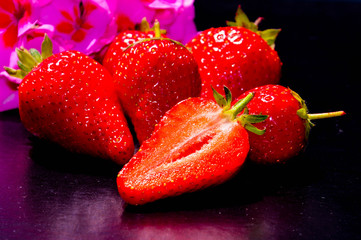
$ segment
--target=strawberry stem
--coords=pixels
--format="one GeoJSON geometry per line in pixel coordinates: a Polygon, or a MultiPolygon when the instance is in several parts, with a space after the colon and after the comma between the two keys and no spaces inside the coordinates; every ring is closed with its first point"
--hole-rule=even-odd
{"type": "Polygon", "coordinates": [[[312,120],[319,119],[329,118],[342,116],[346,114],[344,111],[337,111],[333,112],[323,113],[311,114],[307,114],[308,118],[308,119],[312,120]]]}
{"type": "Polygon", "coordinates": [[[225,113],[230,115],[232,120],[236,118],[239,113],[243,110],[244,110],[247,105],[252,99],[254,97],[254,93],[252,92],[251,92],[244,98],[235,103],[233,107],[225,112],[225,113]]]}
{"type": "Polygon", "coordinates": [[[247,105],[253,98],[255,94],[252,92],[248,94],[245,98],[241,99],[233,105],[233,106],[230,110],[232,99],[232,95],[229,89],[225,85],[224,87],[225,97],[219,93],[212,87],[213,93],[215,100],[219,106],[223,109],[222,114],[231,120],[235,120],[245,128],[249,131],[258,135],[261,135],[265,133],[265,129],[259,129],[251,124],[258,123],[263,121],[267,119],[269,115],[250,115],[248,111],[247,105]],[[237,115],[243,111],[243,113],[239,116],[237,115]]]}

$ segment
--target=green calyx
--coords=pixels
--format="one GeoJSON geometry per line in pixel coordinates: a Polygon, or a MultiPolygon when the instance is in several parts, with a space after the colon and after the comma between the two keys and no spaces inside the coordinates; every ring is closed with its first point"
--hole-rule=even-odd
{"type": "Polygon", "coordinates": [[[41,53],[37,50],[32,48],[28,50],[22,47],[15,50],[17,54],[18,58],[18,63],[19,69],[15,69],[7,67],[3,67],[9,75],[17,78],[22,79],[35,67],[45,59],[52,55],[53,55],[53,46],[51,41],[47,35],[45,33],[44,38],[44,39],[41,46],[41,53]]]}
{"type": "Polygon", "coordinates": [[[265,133],[265,129],[259,129],[251,124],[258,123],[263,121],[267,119],[268,115],[250,115],[248,111],[247,104],[251,101],[255,94],[253,93],[248,94],[245,98],[241,99],[237,102],[231,108],[232,98],[231,92],[225,85],[224,87],[225,97],[218,93],[212,86],[213,94],[214,98],[218,105],[223,109],[222,114],[227,117],[231,120],[235,120],[245,128],[249,131],[258,135],[261,135],[265,133]],[[239,114],[243,111],[243,112],[240,116],[239,114]]]}
{"type": "Polygon", "coordinates": [[[300,95],[290,89],[289,89],[294,98],[300,103],[301,107],[301,108],[297,110],[297,115],[301,118],[305,120],[305,130],[306,138],[307,140],[311,129],[311,128],[315,126],[315,125],[312,121],[312,120],[328,118],[337,117],[347,114],[343,111],[339,111],[323,113],[311,114],[308,111],[308,110],[307,106],[305,102],[300,96],[300,95]]]}
{"type": "Polygon", "coordinates": [[[228,26],[239,27],[243,27],[248,29],[258,34],[267,42],[270,47],[274,49],[275,47],[275,41],[281,29],[267,29],[262,31],[258,30],[258,25],[262,20],[262,18],[258,18],[255,22],[251,22],[248,17],[241,8],[239,5],[236,13],[235,20],[236,21],[228,21],[226,22],[228,26]]]}
{"type": "Polygon", "coordinates": [[[154,31],[155,35],[154,36],[156,37],[150,38],[146,38],[136,42],[128,46],[127,47],[124,51],[125,51],[130,48],[140,43],[149,41],[154,40],[167,40],[172,42],[176,44],[189,50],[185,45],[180,42],[176,41],[176,40],[165,37],[162,37],[162,34],[166,33],[161,29],[160,28],[160,24],[158,20],[155,20],[153,27],[151,30],[154,31]]]}
{"type": "Polygon", "coordinates": [[[142,32],[144,32],[146,33],[150,31],[154,31],[156,36],[160,37],[162,33],[163,34],[166,34],[166,30],[164,29],[160,29],[160,25],[158,20],[155,20],[153,27],[151,28],[149,23],[146,18],[145,16],[141,21],[141,23],[140,24],[136,26],[136,29],[142,32]]]}

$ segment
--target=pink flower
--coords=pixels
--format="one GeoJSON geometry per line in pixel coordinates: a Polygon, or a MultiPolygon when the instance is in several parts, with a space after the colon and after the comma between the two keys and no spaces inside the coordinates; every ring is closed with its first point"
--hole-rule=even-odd
{"type": "MultiPolygon", "coordinates": [[[[0,71],[0,112],[3,111],[13,109],[18,107],[18,93],[17,89],[19,84],[21,83],[21,79],[9,76],[5,71],[0,71]]],[[[23,46],[27,49],[34,48],[40,51],[41,43],[43,41],[43,37],[45,33],[51,37],[53,31],[52,27],[47,25],[42,25],[44,26],[29,29],[20,36],[18,38],[16,46],[17,47],[23,46]]],[[[8,55],[5,59],[6,64],[2,64],[2,66],[7,66],[13,68],[18,69],[17,64],[18,59],[15,51],[9,51],[8,55]]],[[[62,47],[55,43],[53,43],[53,52],[55,53],[66,50],[62,48],[62,47]]]]}
{"type": "Polygon", "coordinates": [[[194,5],[193,7],[194,0],[133,0],[130,5],[128,0],[108,1],[113,10],[113,15],[116,21],[118,32],[129,29],[142,21],[142,17],[146,17],[149,22],[153,23],[156,19],[160,22],[161,28],[167,30],[167,36],[173,39],[184,43],[188,42],[191,38],[197,34],[196,27],[194,23],[194,5]]]}
{"type": "Polygon", "coordinates": [[[48,6],[42,9],[42,14],[38,21],[44,24],[49,24],[54,26],[54,34],[52,40],[57,42],[66,49],[72,49],[77,50],[89,55],[101,50],[104,45],[110,43],[115,36],[116,32],[116,27],[113,21],[113,17],[110,11],[108,2],[103,0],[53,0],[48,6]]]}
{"type": "MultiPolygon", "coordinates": [[[[0,0],[0,67],[8,66],[16,69],[17,57],[15,51],[15,47],[35,48],[39,50],[44,33],[47,33],[53,42],[54,48],[54,53],[72,49],[80,51],[100,60],[111,42],[118,33],[125,30],[132,29],[145,17],[152,23],[157,19],[161,24],[161,28],[167,30],[167,36],[184,43],[197,34],[194,22],[194,0],[70,0],[0,0]]],[[[18,104],[17,87],[21,80],[13,78],[3,71],[0,75],[0,111],[16,108],[18,104]]]]}
{"type": "MultiPolygon", "coordinates": [[[[4,66],[8,66],[15,67],[17,59],[14,52],[15,48],[19,46],[25,41],[29,41],[37,35],[35,29],[38,28],[37,21],[39,17],[39,9],[47,4],[49,0],[39,0],[35,1],[25,0],[0,0],[0,7],[0,64],[1,68],[4,66]]],[[[11,77],[6,72],[0,72],[0,111],[16,108],[18,106],[17,87],[19,80],[11,77]]],[[[46,29],[49,26],[43,26],[42,30],[46,29]]]]}
{"type": "Polygon", "coordinates": [[[185,44],[198,33],[194,23],[195,11],[193,4],[194,0],[156,0],[151,2],[148,6],[153,9],[154,9],[155,13],[154,19],[158,19],[162,25],[167,31],[167,35],[171,38],[179,41],[185,44]]]}

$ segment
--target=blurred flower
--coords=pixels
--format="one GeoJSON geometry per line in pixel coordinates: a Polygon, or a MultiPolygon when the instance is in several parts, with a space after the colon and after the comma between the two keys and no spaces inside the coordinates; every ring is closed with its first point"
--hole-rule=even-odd
{"type": "MultiPolygon", "coordinates": [[[[44,33],[48,34],[54,44],[54,53],[72,49],[80,51],[100,61],[114,37],[123,30],[135,29],[145,16],[151,24],[157,19],[161,24],[161,28],[167,30],[167,36],[186,44],[197,32],[194,22],[194,0],[69,0],[0,0],[0,67],[7,66],[16,69],[17,59],[15,51],[16,47],[35,48],[39,50],[44,33]]],[[[4,70],[0,75],[0,111],[17,108],[18,104],[17,87],[21,80],[12,78],[4,70]]]]}

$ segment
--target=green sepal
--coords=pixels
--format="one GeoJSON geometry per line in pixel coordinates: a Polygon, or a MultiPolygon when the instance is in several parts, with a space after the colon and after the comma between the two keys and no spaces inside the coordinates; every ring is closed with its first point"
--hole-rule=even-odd
{"type": "Polygon", "coordinates": [[[45,59],[50,56],[53,55],[53,46],[51,41],[47,35],[45,33],[44,38],[44,39],[41,46],[41,53],[37,50],[32,48],[28,50],[22,47],[15,50],[17,54],[18,58],[18,63],[17,61],[18,67],[21,69],[15,69],[7,67],[4,67],[5,71],[11,76],[17,78],[22,79],[35,67],[45,59]]]}
{"type": "Polygon", "coordinates": [[[224,87],[225,97],[219,93],[211,86],[213,92],[213,96],[218,105],[222,108],[223,108],[223,111],[230,109],[232,100],[232,95],[230,90],[225,86],[224,87]]]}
{"type": "Polygon", "coordinates": [[[256,33],[262,37],[267,43],[270,47],[274,49],[275,47],[275,41],[281,29],[267,29],[262,31],[258,30],[258,24],[261,22],[262,18],[257,18],[256,22],[251,22],[248,17],[239,5],[237,9],[235,17],[235,21],[226,21],[227,26],[238,27],[243,27],[252,31],[256,33]]]}
{"type": "Polygon", "coordinates": [[[143,32],[147,32],[151,30],[150,27],[149,23],[146,18],[145,16],[141,21],[141,23],[139,25],[139,31],[143,32]]]}
{"type": "Polygon", "coordinates": [[[258,123],[262,122],[268,118],[268,115],[250,115],[248,110],[247,105],[254,97],[254,92],[249,93],[246,97],[239,100],[231,108],[232,99],[232,95],[230,90],[224,85],[225,97],[219,93],[212,87],[213,93],[215,100],[220,107],[223,108],[222,115],[226,117],[232,121],[236,121],[249,131],[261,136],[263,133],[264,135],[265,129],[259,129],[251,124],[258,123]],[[239,114],[243,111],[243,112],[240,116],[239,114]]]}
{"type": "Polygon", "coordinates": [[[41,54],[42,60],[43,60],[53,55],[53,45],[50,39],[47,35],[46,33],[44,36],[44,39],[41,46],[41,54]]]}
{"type": "Polygon", "coordinates": [[[37,63],[33,56],[31,55],[29,51],[24,48],[18,48],[14,51],[16,51],[18,58],[18,63],[19,67],[25,71],[25,70],[32,69],[37,63]],[[20,62],[21,66],[19,64],[20,62]]]}
{"type": "Polygon", "coordinates": [[[266,29],[268,30],[258,31],[257,32],[267,43],[270,47],[274,49],[275,47],[275,42],[277,37],[281,30],[282,29],[266,29]]]}
{"type": "Polygon", "coordinates": [[[265,121],[268,117],[268,115],[249,115],[248,112],[248,108],[246,108],[244,112],[241,116],[237,117],[237,121],[245,128],[249,131],[258,135],[262,135],[265,133],[266,129],[260,129],[252,125],[254,123],[259,123],[265,121]]]}
{"type": "Polygon", "coordinates": [[[155,20],[152,30],[154,31],[155,38],[159,38],[161,37],[160,24],[158,20],[155,20]]]}
{"type": "Polygon", "coordinates": [[[31,71],[32,67],[28,67],[30,66],[24,64],[19,60],[17,63],[19,68],[23,71],[27,73],[29,73],[31,71]]]}
{"type": "MultiPolygon", "coordinates": [[[[239,120],[244,122],[251,123],[259,123],[265,121],[268,117],[268,115],[256,115],[242,114],[239,118],[239,120]]],[[[237,119],[238,121],[238,118],[237,119]]]]}
{"type": "MultiPolygon", "coordinates": [[[[135,29],[142,32],[146,33],[150,31],[154,31],[155,33],[157,26],[156,28],[153,24],[153,27],[151,28],[149,23],[146,18],[147,17],[143,17],[140,24],[137,24],[135,29]]],[[[166,30],[164,29],[160,29],[160,27],[158,26],[160,34],[166,34],[166,30]]],[[[156,19],[154,24],[155,24],[157,21],[159,24],[159,21],[157,20],[156,19]]]]}
{"type": "Polygon", "coordinates": [[[226,21],[226,23],[228,26],[232,26],[237,27],[235,26],[242,27],[243,27],[255,32],[258,30],[258,26],[253,22],[250,21],[248,17],[245,13],[242,9],[241,9],[240,4],[237,9],[234,22],[230,21],[226,21]]]}
{"type": "Polygon", "coordinates": [[[222,95],[216,91],[213,87],[211,87],[213,92],[213,96],[217,104],[222,108],[224,108],[227,104],[227,102],[223,95],[222,95]]]}
{"type": "Polygon", "coordinates": [[[250,124],[246,124],[245,123],[244,128],[250,132],[251,132],[257,135],[263,135],[266,131],[266,129],[260,129],[250,124]]]}
{"type": "Polygon", "coordinates": [[[42,59],[41,55],[39,51],[33,48],[32,48],[30,49],[29,50],[29,51],[31,55],[37,63],[39,63],[43,60],[42,59]]]}
{"type": "Polygon", "coordinates": [[[19,69],[15,69],[7,67],[4,67],[5,71],[11,76],[16,78],[23,79],[26,75],[26,74],[23,70],[19,69]]]}

